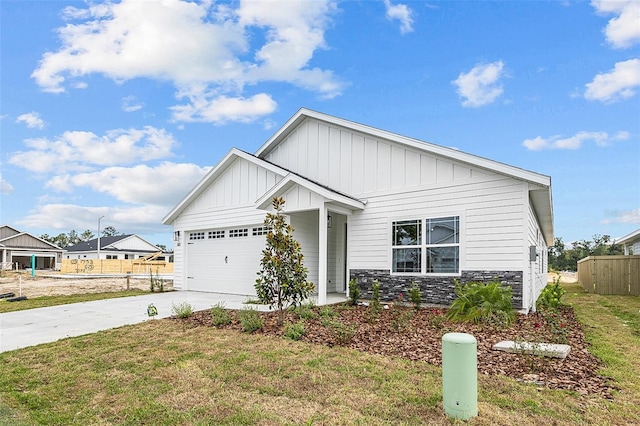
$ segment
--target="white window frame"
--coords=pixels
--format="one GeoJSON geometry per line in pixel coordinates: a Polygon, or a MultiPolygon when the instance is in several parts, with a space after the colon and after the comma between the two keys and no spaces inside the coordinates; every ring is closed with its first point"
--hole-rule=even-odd
{"type": "Polygon", "coordinates": [[[452,276],[454,277],[461,276],[462,266],[462,216],[459,214],[442,214],[444,215],[415,217],[419,215],[408,218],[399,219],[391,221],[389,226],[391,233],[390,273],[393,275],[406,276],[452,276]],[[457,247],[458,268],[457,272],[427,272],[427,250],[430,248],[439,248],[441,247],[457,247]],[[457,219],[458,229],[458,243],[434,244],[427,244],[427,221],[446,219],[451,218],[457,219]],[[401,249],[409,249],[414,248],[420,249],[420,272],[398,272],[394,271],[394,250],[401,249]],[[395,235],[394,237],[395,225],[399,222],[406,222],[409,221],[419,221],[421,229],[420,242],[416,245],[395,245],[395,235]]]}

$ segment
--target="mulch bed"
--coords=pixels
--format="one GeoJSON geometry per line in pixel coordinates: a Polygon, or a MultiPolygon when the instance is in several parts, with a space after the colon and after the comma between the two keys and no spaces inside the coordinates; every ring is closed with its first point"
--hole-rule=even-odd
{"type": "MultiPolygon", "coordinates": [[[[445,319],[446,309],[422,308],[416,311],[406,306],[390,306],[373,315],[371,307],[342,304],[330,307],[335,316],[320,315],[322,308],[317,307],[311,308],[316,317],[304,319],[304,334],[301,341],[328,346],[340,345],[361,351],[441,365],[442,336],[449,332],[459,332],[471,334],[477,339],[478,374],[506,376],[550,388],[571,390],[583,395],[597,395],[611,400],[614,387],[609,380],[596,374],[602,363],[588,351],[589,345],[585,340],[582,326],[576,319],[573,309],[569,307],[561,307],[553,317],[549,314],[544,315],[539,312],[526,315],[518,315],[515,323],[507,329],[454,322],[445,319]],[[503,340],[570,344],[571,350],[565,360],[517,353],[513,354],[493,350],[492,345],[503,340]]],[[[263,327],[253,333],[283,337],[285,327],[277,325],[278,312],[261,313],[263,327]]],[[[178,320],[190,327],[214,327],[210,310],[196,312],[188,318],[178,320]]],[[[230,310],[231,323],[220,328],[242,331],[242,326],[238,318],[238,311],[230,310]]],[[[285,313],[284,325],[302,320],[298,314],[290,310],[285,313]]]]}

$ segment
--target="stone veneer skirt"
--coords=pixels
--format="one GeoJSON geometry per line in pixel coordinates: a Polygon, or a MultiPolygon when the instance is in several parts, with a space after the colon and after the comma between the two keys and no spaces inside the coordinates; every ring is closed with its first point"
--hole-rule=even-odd
{"type": "Polygon", "coordinates": [[[512,290],[512,304],[514,308],[519,309],[523,307],[523,271],[462,271],[460,277],[439,276],[419,276],[391,275],[389,270],[350,270],[350,279],[356,279],[360,289],[361,297],[370,299],[372,294],[372,285],[377,279],[380,289],[380,298],[384,301],[391,301],[395,299],[402,293],[407,300],[409,289],[414,281],[421,289],[423,303],[450,305],[456,298],[454,290],[456,280],[462,284],[470,282],[490,282],[496,279],[504,285],[510,286],[512,290]]]}

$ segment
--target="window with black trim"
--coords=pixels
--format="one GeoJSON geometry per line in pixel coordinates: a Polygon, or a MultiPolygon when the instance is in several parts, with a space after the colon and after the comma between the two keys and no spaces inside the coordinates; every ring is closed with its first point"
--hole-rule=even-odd
{"type": "Polygon", "coordinates": [[[205,232],[191,232],[189,235],[189,240],[201,240],[205,239],[205,232]]]}
{"type": "Polygon", "coordinates": [[[252,230],[252,236],[256,236],[267,235],[271,229],[272,228],[266,227],[254,227],[252,230]]]}
{"type": "Polygon", "coordinates": [[[396,221],[392,223],[392,272],[397,273],[446,274],[459,273],[459,216],[396,221]]]}
{"type": "Polygon", "coordinates": [[[241,229],[233,229],[229,230],[229,238],[246,237],[248,236],[248,228],[243,228],[241,229]]]}
{"type": "Polygon", "coordinates": [[[215,231],[209,231],[208,234],[208,238],[211,239],[220,239],[225,237],[225,231],[223,230],[217,230],[215,231]]]}

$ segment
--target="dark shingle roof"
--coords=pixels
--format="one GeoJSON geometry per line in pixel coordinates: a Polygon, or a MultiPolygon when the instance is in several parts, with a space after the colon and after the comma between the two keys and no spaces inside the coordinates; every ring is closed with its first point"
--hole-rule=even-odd
{"type": "MultiPolygon", "coordinates": [[[[76,244],[72,246],[66,247],[67,252],[77,252],[90,251],[97,250],[97,245],[98,239],[97,238],[90,240],[76,244]]],[[[104,237],[100,237],[100,248],[101,250],[110,245],[116,242],[129,237],[133,234],[126,234],[128,235],[123,235],[104,237]]]]}

